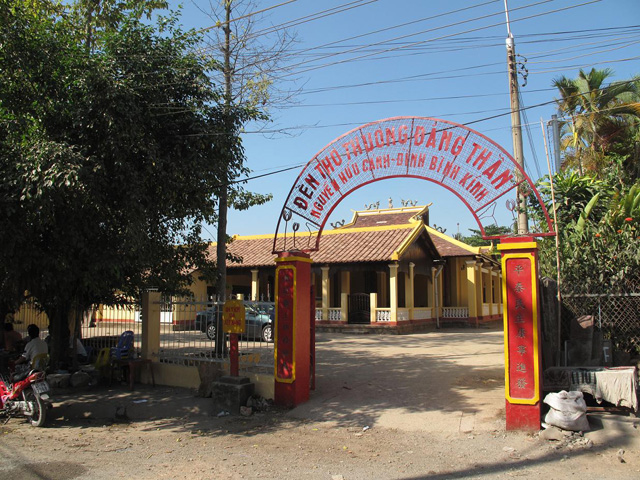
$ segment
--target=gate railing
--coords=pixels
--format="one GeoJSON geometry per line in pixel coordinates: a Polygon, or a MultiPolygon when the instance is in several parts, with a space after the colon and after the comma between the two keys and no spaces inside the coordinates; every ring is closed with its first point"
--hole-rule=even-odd
{"type": "MultiPolygon", "coordinates": [[[[161,309],[173,312],[173,322],[169,324],[161,324],[159,359],[162,363],[185,365],[196,365],[200,363],[214,362],[225,363],[229,361],[228,334],[212,332],[209,328],[221,314],[224,302],[214,302],[204,298],[199,300],[192,298],[172,298],[160,303],[161,309]],[[221,334],[225,336],[224,349],[216,353],[216,336],[221,334]]],[[[239,368],[244,371],[273,371],[273,324],[274,302],[256,302],[244,301],[246,312],[246,333],[239,338],[239,368]],[[270,340],[262,338],[265,326],[271,326],[270,340]]]]}

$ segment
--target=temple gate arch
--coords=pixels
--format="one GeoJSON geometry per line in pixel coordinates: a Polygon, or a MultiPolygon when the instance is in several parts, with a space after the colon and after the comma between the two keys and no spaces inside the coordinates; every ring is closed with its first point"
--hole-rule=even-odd
{"type": "Polygon", "coordinates": [[[487,236],[483,219],[493,218],[486,213],[496,209],[499,200],[520,188],[526,188],[538,201],[547,221],[547,231],[503,240],[503,288],[505,303],[505,371],[508,428],[539,428],[540,392],[539,343],[537,297],[537,251],[533,236],[553,236],[552,223],[535,185],[509,153],[493,140],[463,125],[439,119],[426,117],[393,117],[360,126],[337,138],[322,149],[305,165],[291,189],[278,220],[272,251],[278,254],[276,276],[275,398],[277,404],[296,405],[309,399],[310,357],[309,332],[311,328],[313,306],[309,297],[310,285],[310,253],[318,250],[321,234],[333,210],[352,192],[371,183],[394,178],[416,178],[435,183],[456,195],[474,217],[484,238],[501,238],[487,236]]]}

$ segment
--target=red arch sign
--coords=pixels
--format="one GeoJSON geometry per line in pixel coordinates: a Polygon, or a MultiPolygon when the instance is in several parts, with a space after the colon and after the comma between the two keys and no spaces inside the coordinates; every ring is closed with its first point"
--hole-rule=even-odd
{"type": "MultiPolygon", "coordinates": [[[[509,153],[489,138],[463,125],[439,119],[423,117],[395,117],[369,123],[351,130],[330,143],[317,153],[306,165],[294,183],[280,215],[274,241],[274,253],[294,250],[310,252],[318,250],[320,236],[330,214],[349,193],[370,183],[393,178],[419,178],[438,184],[455,194],[466,206],[476,220],[483,236],[488,239],[481,219],[489,219],[499,200],[525,182],[540,204],[545,215],[549,232],[554,232],[549,216],[533,183],[509,153]]],[[[554,235],[547,233],[532,233],[536,236],[554,235]]]]}

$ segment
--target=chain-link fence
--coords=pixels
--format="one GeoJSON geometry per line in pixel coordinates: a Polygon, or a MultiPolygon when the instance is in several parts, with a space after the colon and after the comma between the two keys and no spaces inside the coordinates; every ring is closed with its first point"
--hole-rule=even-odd
{"type": "Polygon", "coordinates": [[[601,332],[603,339],[610,339],[615,352],[625,353],[632,356],[640,353],[640,292],[630,292],[626,294],[563,294],[562,299],[562,317],[563,337],[569,338],[571,330],[571,324],[583,316],[591,316],[593,320],[593,325],[596,330],[601,332]]]}
{"type": "Polygon", "coordinates": [[[557,284],[552,280],[547,278],[543,279],[544,290],[543,303],[543,310],[548,318],[543,318],[544,337],[547,344],[555,352],[564,352],[562,358],[557,358],[555,364],[571,363],[570,356],[573,344],[575,350],[582,343],[593,341],[594,349],[592,358],[595,362],[599,355],[603,355],[600,361],[605,363],[607,354],[597,350],[611,348],[615,363],[619,364],[632,357],[640,355],[640,272],[630,270],[615,281],[603,281],[600,287],[593,288],[593,282],[588,292],[584,292],[584,285],[562,284],[560,312],[553,306],[557,292],[557,284]],[[593,338],[585,339],[581,338],[585,326],[593,327],[593,338]],[[561,328],[558,335],[558,324],[561,328]]]}

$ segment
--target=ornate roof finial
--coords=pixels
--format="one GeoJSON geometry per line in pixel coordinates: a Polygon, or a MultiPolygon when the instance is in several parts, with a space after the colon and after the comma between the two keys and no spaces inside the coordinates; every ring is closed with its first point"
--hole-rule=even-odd
{"type": "Polygon", "coordinates": [[[388,207],[389,209],[393,208],[393,202],[391,197],[389,197],[388,202],[388,207]]]}

